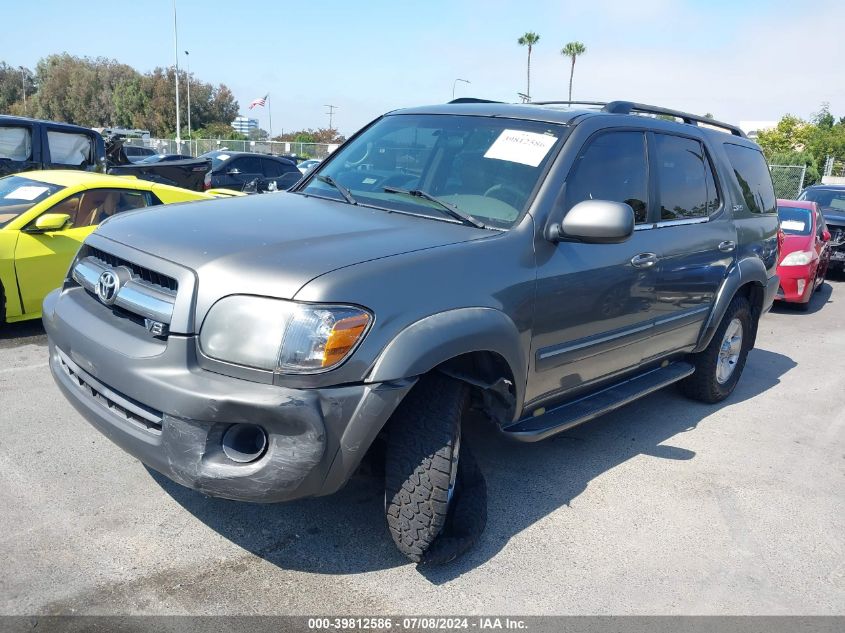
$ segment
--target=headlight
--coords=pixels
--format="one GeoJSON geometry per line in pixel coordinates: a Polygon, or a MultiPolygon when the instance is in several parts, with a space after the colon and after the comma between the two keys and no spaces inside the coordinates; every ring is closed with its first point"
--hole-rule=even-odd
{"type": "Polygon", "coordinates": [[[782,261],[780,265],[786,266],[803,265],[809,264],[812,259],[813,251],[797,251],[788,254],[782,261]]]}
{"type": "Polygon", "coordinates": [[[287,373],[311,373],[331,369],[347,358],[363,338],[372,320],[371,315],[363,309],[347,306],[306,304],[282,300],[243,295],[233,295],[222,299],[212,306],[202,326],[199,339],[202,351],[211,358],[244,366],[287,373]]]}

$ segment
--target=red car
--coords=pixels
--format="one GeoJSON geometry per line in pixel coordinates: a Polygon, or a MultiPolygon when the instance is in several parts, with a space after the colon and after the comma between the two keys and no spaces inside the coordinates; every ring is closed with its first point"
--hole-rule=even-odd
{"type": "Polygon", "coordinates": [[[812,294],[824,281],[830,259],[830,250],[827,245],[831,237],[817,203],[810,201],[800,201],[777,199],[780,227],[783,237],[777,271],[780,278],[780,284],[776,299],[782,301],[795,304],[799,309],[806,310],[812,294]]]}

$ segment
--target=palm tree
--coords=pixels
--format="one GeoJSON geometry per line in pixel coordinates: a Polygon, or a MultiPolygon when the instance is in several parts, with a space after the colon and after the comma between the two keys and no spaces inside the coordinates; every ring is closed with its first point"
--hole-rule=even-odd
{"type": "Polygon", "coordinates": [[[530,69],[531,55],[533,47],[540,39],[540,35],[533,32],[527,32],[518,39],[518,44],[522,46],[528,46],[527,75],[527,84],[526,95],[530,98],[530,69]]]}
{"type": "Polygon", "coordinates": [[[572,87],[576,58],[586,52],[586,48],[584,44],[577,41],[566,44],[561,50],[561,55],[571,58],[571,69],[569,85],[569,101],[572,101],[572,87]]]}

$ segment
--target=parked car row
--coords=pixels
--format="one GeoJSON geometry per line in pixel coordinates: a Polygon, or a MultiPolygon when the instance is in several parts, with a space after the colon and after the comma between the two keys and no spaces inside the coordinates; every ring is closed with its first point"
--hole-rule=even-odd
{"type": "Polygon", "coordinates": [[[101,223],[117,214],[162,205],[240,195],[235,192],[221,191],[198,192],[135,178],[69,170],[49,170],[45,171],[30,171],[0,178],[0,323],[40,318],[42,300],[49,291],[61,285],[70,264],[82,243],[101,223]]]}
{"type": "Polygon", "coordinates": [[[165,154],[156,152],[153,148],[129,144],[126,137],[113,133],[105,137],[98,131],[80,126],[13,116],[0,116],[0,176],[40,169],[74,169],[104,172],[120,175],[132,175],[143,179],[197,191],[220,188],[259,191],[288,189],[302,176],[295,159],[245,152],[214,151],[195,158],[185,154],[165,154]]]}

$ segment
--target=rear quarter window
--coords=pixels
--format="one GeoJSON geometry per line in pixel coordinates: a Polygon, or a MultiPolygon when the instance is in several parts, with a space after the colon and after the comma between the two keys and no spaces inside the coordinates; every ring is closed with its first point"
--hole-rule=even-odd
{"type": "Polygon", "coordinates": [[[728,143],[724,143],[725,150],[744,199],[746,209],[751,213],[760,214],[773,214],[777,212],[776,199],[770,173],[763,154],[759,150],[744,146],[728,143]]]}

